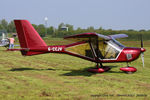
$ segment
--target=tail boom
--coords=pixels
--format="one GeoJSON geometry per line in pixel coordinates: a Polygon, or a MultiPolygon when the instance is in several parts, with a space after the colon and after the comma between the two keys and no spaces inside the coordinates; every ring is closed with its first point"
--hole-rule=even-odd
{"type": "Polygon", "coordinates": [[[22,55],[25,56],[29,56],[41,54],[48,53],[65,53],[65,50],[66,46],[64,45],[60,45],[62,46],[47,46],[43,47],[45,46],[41,47],[27,48],[13,49],[8,49],[8,51],[21,51],[22,55]]]}

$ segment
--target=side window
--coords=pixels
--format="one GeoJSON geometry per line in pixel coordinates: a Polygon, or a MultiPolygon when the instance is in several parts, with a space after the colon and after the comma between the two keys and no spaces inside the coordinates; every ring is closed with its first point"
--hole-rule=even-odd
{"type": "Polygon", "coordinates": [[[105,52],[104,59],[114,59],[118,56],[119,52],[119,51],[114,48],[110,45],[108,44],[105,49],[105,52]]]}
{"type": "Polygon", "coordinates": [[[90,47],[89,43],[84,43],[80,44],[66,48],[66,51],[79,55],[84,56],[91,58],[94,58],[90,47]]]}
{"type": "Polygon", "coordinates": [[[103,41],[99,41],[98,45],[99,44],[98,48],[99,46],[99,51],[100,51],[104,59],[104,57],[106,52],[105,47],[106,49],[107,43],[106,42],[102,40],[103,41]]]}
{"type": "Polygon", "coordinates": [[[119,52],[115,47],[116,47],[116,43],[115,45],[112,41],[102,41],[100,42],[99,43],[99,51],[100,49],[102,56],[103,54],[103,59],[114,59],[118,56],[119,52]]]}
{"type": "Polygon", "coordinates": [[[104,55],[101,53],[104,53],[100,50],[103,50],[100,48],[104,48],[103,47],[102,43],[103,45],[103,40],[99,40],[93,39],[91,42],[91,49],[93,49],[95,56],[102,59],[104,58],[104,55]]]}

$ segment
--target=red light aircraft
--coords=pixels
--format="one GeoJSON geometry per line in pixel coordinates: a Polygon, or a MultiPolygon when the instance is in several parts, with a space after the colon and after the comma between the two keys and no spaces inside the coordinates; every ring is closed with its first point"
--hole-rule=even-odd
{"type": "MultiPolygon", "coordinates": [[[[102,63],[107,63],[124,62],[128,62],[126,63],[136,60],[142,53],[142,57],[143,65],[144,67],[144,58],[143,54],[145,50],[143,47],[143,42],[141,38],[141,48],[130,47],[126,47],[117,41],[116,39],[120,38],[129,37],[125,34],[119,34],[106,36],[101,34],[95,33],[84,33],[70,36],[63,38],[69,40],[74,41],[74,43],[66,45],[62,45],[48,46],[46,44],[42,39],[37,32],[30,23],[29,21],[25,20],[14,20],[18,36],[21,48],[22,49],[10,49],[13,50],[20,50],[23,56],[28,56],[41,54],[48,53],[62,53],[67,54],[81,58],[87,60],[94,62],[97,64],[95,69],[90,69],[87,71],[98,73],[106,72],[106,71],[110,70],[110,68],[102,65],[102,63]]],[[[129,73],[135,72],[137,69],[133,67],[129,67],[127,64],[127,67],[123,67],[119,69],[123,71],[129,73]]]]}

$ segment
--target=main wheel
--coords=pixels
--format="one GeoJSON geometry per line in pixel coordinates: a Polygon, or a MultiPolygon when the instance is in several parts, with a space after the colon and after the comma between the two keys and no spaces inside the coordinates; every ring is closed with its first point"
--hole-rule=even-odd
{"type": "Polygon", "coordinates": [[[89,72],[96,73],[101,73],[109,71],[111,68],[107,66],[103,66],[105,67],[99,68],[88,69],[89,72]]]}

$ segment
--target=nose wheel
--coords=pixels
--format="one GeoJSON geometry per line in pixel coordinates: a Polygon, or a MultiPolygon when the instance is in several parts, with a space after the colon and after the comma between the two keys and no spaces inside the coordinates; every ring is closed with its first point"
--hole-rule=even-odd
{"type": "Polygon", "coordinates": [[[131,74],[137,71],[138,70],[134,67],[129,67],[128,63],[127,62],[127,67],[124,67],[120,68],[120,70],[128,74],[131,74]]]}

